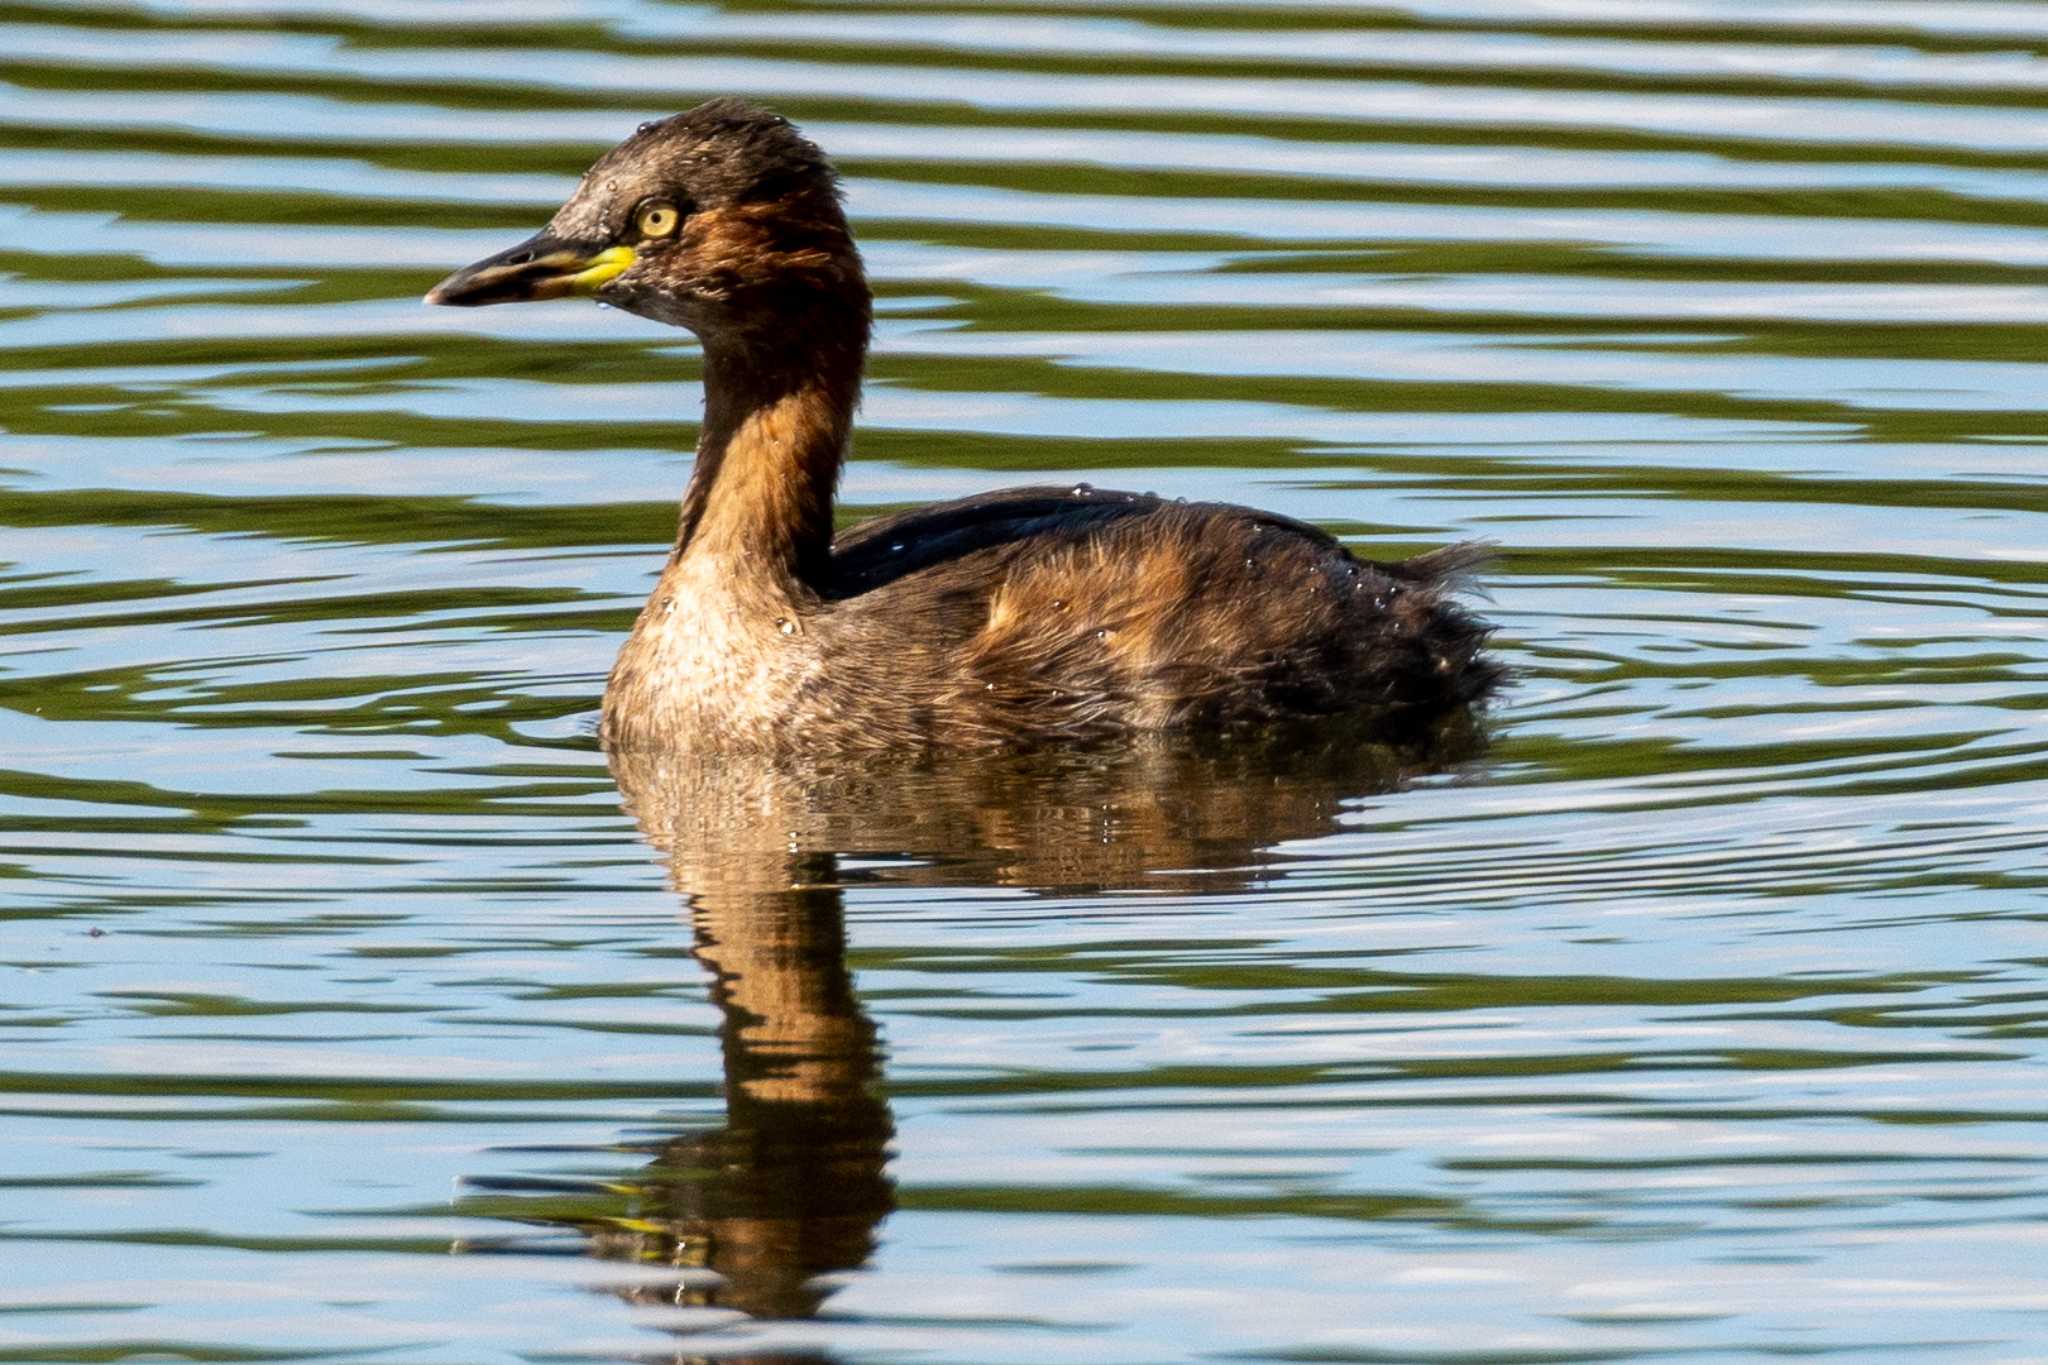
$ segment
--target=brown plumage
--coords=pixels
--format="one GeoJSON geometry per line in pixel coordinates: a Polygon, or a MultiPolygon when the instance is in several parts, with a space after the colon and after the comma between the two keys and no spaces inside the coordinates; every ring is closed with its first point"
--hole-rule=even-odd
{"type": "Polygon", "coordinates": [[[704,346],[705,419],[674,550],[611,673],[601,734],[607,747],[807,751],[989,746],[1101,740],[1136,731],[1256,727],[1344,714],[1378,738],[1408,739],[1492,692],[1502,671],[1480,652],[1488,629],[1449,599],[1481,553],[1463,544],[1391,566],[1360,560],[1317,528],[1250,509],[1088,489],[1016,489],[884,518],[831,538],[832,495],[848,443],[870,331],[870,296],[828,161],[784,119],[737,100],[718,100],[642,128],[595,164],[543,234],[444,280],[428,301],[472,305],[583,293],[695,332],[704,346]]]}

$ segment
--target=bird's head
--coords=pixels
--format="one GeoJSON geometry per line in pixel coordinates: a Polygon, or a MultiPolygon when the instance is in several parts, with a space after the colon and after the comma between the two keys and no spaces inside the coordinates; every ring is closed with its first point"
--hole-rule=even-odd
{"type": "Polygon", "coordinates": [[[807,336],[809,345],[866,343],[870,297],[841,204],[835,172],[821,150],[781,116],[738,99],[718,99],[673,117],[647,123],[595,162],[543,232],[454,273],[425,295],[428,303],[467,306],[582,296],[695,331],[707,346],[746,353],[784,337],[807,336]]]}

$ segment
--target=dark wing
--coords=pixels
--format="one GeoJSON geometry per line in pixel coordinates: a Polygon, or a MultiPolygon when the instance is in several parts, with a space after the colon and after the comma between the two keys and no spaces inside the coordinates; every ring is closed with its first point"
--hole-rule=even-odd
{"type": "MultiPolygon", "coordinates": [[[[1180,506],[1151,494],[1042,486],[1011,489],[928,506],[876,519],[842,533],[834,542],[830,596],[838,600],[856,596],[902,578],[983,551],[1036,538],[1066,542],[1095,529],[1180,506]]],[[[1294,532],[1339,554],[1345,553],[1333,536],[1309,524],[1248,508],[1218,504],[1195,504],[1193,510],[1213,510],[1264,527],[1294,532]]]]}

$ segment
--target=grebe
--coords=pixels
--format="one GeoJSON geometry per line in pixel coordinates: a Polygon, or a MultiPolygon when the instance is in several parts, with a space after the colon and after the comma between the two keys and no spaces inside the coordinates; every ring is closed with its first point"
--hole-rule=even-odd
{"type": "Polygon", "coordinates": [[[1401,741],[1488,696],[1502,672],[1480,649],[1490,629],[1448,599],[1481,552],[1459,544],[1393,565],[1359,560],[1321,529],[1261,511],[1086,488],[1025,487],[873,520],[834,539],[832,509],[871,332],[871,298],[829,161],[784,118],[740,100],[720,99],[641,128],[596,162],[541,234],[443,279],[425,300],[462,307],[580,295],[693,331],[703,346],[704,419],[673,550],[611,673],[604,697],[600,739],[607,748],[830,752],[1096,741],[1148,730],[1253,728],[1318,717],[1352,716],[1376,738],[1401,741]]]}

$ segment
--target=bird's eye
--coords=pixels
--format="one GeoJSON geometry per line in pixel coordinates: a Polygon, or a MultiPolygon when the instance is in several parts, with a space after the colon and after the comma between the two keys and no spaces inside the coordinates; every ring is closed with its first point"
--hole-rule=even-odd
{"type": "Polygon", "coordinates": [[[676,206],[666,201],[656,201],[643,203],[635,212],[635,225],[642,238],[660,238],[672,235],[676,230],[682,217],[676,206]]]}

